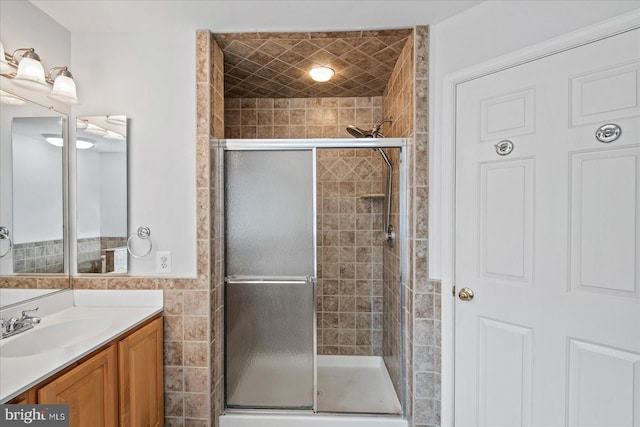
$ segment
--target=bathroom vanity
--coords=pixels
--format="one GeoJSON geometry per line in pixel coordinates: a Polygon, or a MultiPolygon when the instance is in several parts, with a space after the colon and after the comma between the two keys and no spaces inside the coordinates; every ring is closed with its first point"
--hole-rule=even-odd
{"type": "Polygon", "coordinates": [[[0,402],[16,404],[69,404],[70,425],[117,426],[149,425],[160,426],[163,421],[163,356],[162,291],[66,291],[31,304],[39,304],[42,322],[30,330],[0,341],[0,402]]]}

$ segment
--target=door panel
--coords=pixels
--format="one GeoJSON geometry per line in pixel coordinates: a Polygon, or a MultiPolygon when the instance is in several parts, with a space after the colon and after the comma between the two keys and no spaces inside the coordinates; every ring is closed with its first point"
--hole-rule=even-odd
{"type": "Polygon", "coordinates": [[[279,151],[228,151],[225,155],[225,182],[226,276],[301,276],[312,275],[314,271],[314,232],[313,167],[311,150],[285,150],[279,151]]]}
{"type": "Polygon", "coordinates": [[[640,398],[638,361],[640,357],[640,170],[639,88],[640,30],[634,30],[458,85],[456,129],[456,289],[471,288],[475,296],[467,302],[455,297],[455,418],[457,426],[555,426],[565,425],[614,426],[640,426],[640,398]],[[614,122],[623,129],[619,139],[606,145],[594,137],[599,126],[614,122]],[[498,154],[494,145],[506,138],[513,143],[513,151],[504,157],[498,154]]]}
{"type": "Polygon", "coordinates": [[[245,408],[313,409],[315,394],[314,373],[315,343],[314,332],[315,306],[315,197],[314,150],[289,150],[225,151],[225,193],[226,281],[225,290],[226,336],[226,402],[228,407],[245,408]]]}
{"type": "Polygon", "coordinates": [[[236,283],[227,285],[227,301],[229,308],[227,315],[227,406],[232,407],[277,408],[311,408],[313,401],[313,364],[314,356],[312,323],[314,314],[313,283],[303,281],[287,283],[236,283]]]}
{"type": "Polygon", "coordinates": [[[636,286],[636,265],[637,236],[634,230],[639,230],[638,211],[637,207],[640,199],[640,186],[637,179],[639,170],[640,148],[625,148],[583,153],[575,153],[571,155],[571,166],[571,289],[576,290],[607,293],[637,300],[640,289],[636,286]],[[603,226],[605,223],[617,226],[603,226]]]}

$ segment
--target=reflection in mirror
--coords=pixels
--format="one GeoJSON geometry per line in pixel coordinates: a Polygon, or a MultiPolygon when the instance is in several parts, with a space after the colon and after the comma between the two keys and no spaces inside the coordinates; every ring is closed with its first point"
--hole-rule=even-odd
{"type": "Polygon", "coordinates": [[[0,307],[30,298],[46,289],[57,289],[68,286],[67,257],[65,250],[65,193],[67,168],[66,159],[66,143],[67,123],[66,115],[0,90],[0,228],[0,282],[0,307]]]}
{"type": "Polygon", "coordinates": [[[77,247],[78,260],[77,269],[78,273],[127,273],[127,251],[126,247],[127,231],[127,118],[123,115],[101,116],[79,117],[76,122],[77,174],[77,247]]]}

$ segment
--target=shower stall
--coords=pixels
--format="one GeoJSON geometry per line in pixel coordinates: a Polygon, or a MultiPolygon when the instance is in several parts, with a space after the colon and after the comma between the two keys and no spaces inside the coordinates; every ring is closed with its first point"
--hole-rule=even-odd
{"type": "Polygon", "coordinates": [[[405,390],[403,370],[402,279],[405,275],[406,215],[405,139],[397,138],[365,138],[361,139],[227,140],[221,143],[224,162],[225,301],[225,413],[221,418],[221,426],[342,426],[361,425],[386,427],[407,425],[403,419],[405,390]]]}

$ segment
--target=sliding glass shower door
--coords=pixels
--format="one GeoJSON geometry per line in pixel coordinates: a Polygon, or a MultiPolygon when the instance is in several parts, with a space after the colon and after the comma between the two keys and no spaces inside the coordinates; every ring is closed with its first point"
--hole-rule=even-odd
{"type": "Polygon", "coordinates": [[[314,404],[314,360],[315,350],[314,325],[315,241],[314,149],[295,150],[225,151],[226,314],[226,394],[227,408],[245,408],[312,409],[314,404]]]}

